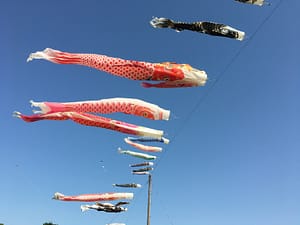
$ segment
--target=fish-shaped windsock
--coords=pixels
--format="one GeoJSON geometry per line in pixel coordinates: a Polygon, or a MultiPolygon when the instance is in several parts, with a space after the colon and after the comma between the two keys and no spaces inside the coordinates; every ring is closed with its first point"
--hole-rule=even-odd
{"type": "Polygon", "coordinates": [[[114,75],[134,80],[159,81],[159,83],[142,82],[142,86],[147,88],[151,87],[162,88],[191,87],[200,86],[204,86],[207,79],[207,75],[205,71],[194,68],[187,64],[180,64],[168,62],[158,63],[154,63],[139,61],[121,59],[98,54],[72,53],[46,48],[45,50],[36,52],[30,54],[27,60],[28,61],[35,59],[43,59],[60,64],[76,64],[91,67],[114,75]]]}
{"type": "Polygon", "coordinates": [[[143,163],[131,164],[128,166],[133,167],[141,167],[148,166],[152,166],[155,164],[152,162],[141,162],[143,163]]]}
{"type": "Polygon", "coordinates": [[[133,199],[134,194],[132,193],[109,193],[91,194],[84,194],[73,196],[67,196],[58,192],[56,192],[53,197],[53,199],[57,200],[66,201],[78,201],[85,202],[104,201],[109,201],[123,199],[133,199]]]}
{"type": "Polygon", "coordinates": [[[143,137],[127,137],[127,139],[133,142],[161,142],[165,144],[168,144],[169,143],[169,139],[163,137],[161,138],[144,137],[143,137]]]}
{"type": "Polygon", "coordinates": [[[261,6],[265,5],[269,5],[271,4],[264,1],[266,0],[234,0],[238,2],[245,3],[255,5],[261,6]]]}
{"type": "Polygon", "coordinates": [[[110,224],[105,224],[108,225],[127,225],[124,223],[108,223],[110,224]]]}
{"type": "Polygon", "coordinates": [[[176,22],[170,19],[161,17],[163,18],[154,17],[150,22],[151,25],[155,28],[169,28],[174,29],[179,32],[184,30],[188,30],[215,36],[218,36],[230,38],[242,41],[243,40],[245,36],[245,32],[236,29],[230,26],[223,24],[212,22],[205,22],[207,21],[199,22],[194,22],[190,23],[182,22],[176,22]]]}
{"type": "Polygon", "coordinates": [[[92,209],[99,211],[101,211],[111,213],[118,213],[122,212],[127,211],[127,208],[123,207],[120,205],[129,204],[129,202],[119,202],[116,204],[106,203],[102,203],[98,202],[92,205],[81,205],[81,207],[80,207],[82,212],[92,209]]]}
{"type": "Polygon", "coordinates": [[[128,144],[140,150],[147,152],[161,152],[162,150],[162,148],[161,147],[151,146],[141,144],[134,142],[127,138],[125,138],[124,141],[128,144]]]}
{"type": "Polygon", "coordinates": [[[41,120],[72,120],[77,123],[88,126],[100,127],[138,136],[145,136],[155,138],[162,138],[163,131],[153,129],[123,122],[103,117],[93,114],[94,113],[109,113],[120,112],[144,117],[149,119],[158,120],[169,120],[170,111],[153,104],[138,99],[124,98],[110,98],[112,99],[94,100],[90,101],[68,102],[63,103],[55,102],[38,102],[30,101],[32,107],[37,107],[41,110],[32,110],[35,114],[30,116],[24,115],[19,112],[14,112],[14,116],[22,119],[27,122],[33,122],[41,120]]]}
{"type": "Polygon", "coordinates": [[[41,110],[34,110],[34,113],[42,113],[44,114],[49,113],[64,112],[68,112],[93,113],[97,113],[106,114],[115,113],[119,112],[132,115],[139,116],[149,119],[156,120],[169,120],[170,114],[170,110],[163,109],[157,105],[139,99],[127,98],[107,98],[109,99],[94,100],[71,102],[38,102],[30,101],[32,107],[37,107],[41,110]]]}
{"type": "Polygon", "coordinates": [[[133,173],[138,172],[152,171],[154,169],[151,167],[146,167],[144,168],[132,170],[133,173]]]}
{"type": "Polygon", "coordinates": [[[132,188],[141,188],[142,187],[141,184],[131,183],[127,183],[129,184],[113,184],[113,186],[117,187],[132,188]]]}
{"type": "Polygon", "coordinates": [[[13,116],[17,117],[27,122],[34,122],[42,120],[71,120],[79,124],[87,126],[99,127],[116,131],[123,133],[140,136],[163,137],[163,131],[136,125],[127,123],[120,121],[87,113],[74,112],[58,112],[54,113],[36,114],[28,116],[16,111],[13,114],[13,116]]]}
{"type": "Polygon", "coordinates": [[[149,175],[151,174],[147,171],[142,171],[144,172],[132,172],[132,174],[137,175],[149,175]]]}
{"type": "Polygon", "coordinates": [[[155,160],[156,158],[156,156],[151,155],[143,153],[136,152],[128,150],[123,150],[120,148],[118,148],[118,152],[121,154],[125,154],[130,155],[134,157],[141,158],[147,160],[155,160]]]}

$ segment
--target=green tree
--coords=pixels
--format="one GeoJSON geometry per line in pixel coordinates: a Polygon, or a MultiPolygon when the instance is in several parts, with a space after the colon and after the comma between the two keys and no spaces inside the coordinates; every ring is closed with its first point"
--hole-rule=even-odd
{"type": "Polygon", "coordinates": [[[59,224],[55,224],[51,222],[45,222],[47,223],[43,223],[43,225],[57,225],[59,224]]]}

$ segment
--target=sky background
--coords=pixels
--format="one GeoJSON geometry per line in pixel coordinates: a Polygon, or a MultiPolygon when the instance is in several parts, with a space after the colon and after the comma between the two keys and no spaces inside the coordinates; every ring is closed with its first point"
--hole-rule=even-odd
{"type": "Polygon", "coordinates": [[[299,19],[300,1],[269,0],[273,5],[261,7],[238,3],[232,0],[138,1],[103,0],[69,1],[20,1],[12,0],[0,2],[1,51],[0,102],[1,139],[0,150],[0,223],[15,225],[31,224],[40,225],[49,220],[60,225],[103,225],[112,222],[121,222],[130,225],[146,224],[147,176],[132,176],[128,164],[141,161],[116,152],[118,147],[134,150],[122,141],[127,135],[104,129],[82,126],[70,121],[44,121],[33,123],[26,123],[12,116],[12,112],[16,110],[28,115],[32,113],[28,100],[66,102],[122,97],[138,98],[171,110],[170,121],[154,121],[118,113],[104,116],[144,126],[164,130],[167,138],[171,141],[169,145],[161,145],[164,149],[158,156],[153,174],[153,186],[151,224],[178,225],[182,224],[197,225],[300,225],[300,117],[299,19]],[[42,50],[47,47],[72,52],[95,53],[122,58],[152,62],[170,62],[186,63],[207,72],[209,79],[205,87],[169,89],[146,89],[140,86],[140,82],[117,77],[91,68],[74,65],[59,65],[41,60],[25,63],[30,52],[42,50]],[[134,192],[135,196],[125,213],[114,214],[92,211],[81,213],[80,202],[63,202],[50,199],[56,191],[69,195],[115,192],[134,192]],[[246,40],[241,41],[217,37],[186,31],[179,33],[169,29],[154,29],[148,24],[153,16],[166,17],[179,21],[212,21],[226,24],[246,32],[246,40]],[[112,183],[124,183],[135,182],[144,185],[141,189],[124,189],[112,187],[112,183]]]}

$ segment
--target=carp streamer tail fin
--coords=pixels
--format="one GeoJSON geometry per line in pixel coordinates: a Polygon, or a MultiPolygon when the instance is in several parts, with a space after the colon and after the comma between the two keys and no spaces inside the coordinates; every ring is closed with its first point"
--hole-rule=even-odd
{"type": "Polygon", "coordinates": [[[81,205],[80,207],[82,212],[84,212],[90,209],[88,205],[81,205]]]}
{"type": "Polygon", "coordinates": [[[151,25],[155,28],[173,28],[174,26],[174,22],[171,20],[166,18],[162,18],[154,17],[150,22],[151,25]]]}
{"type": "Polygon", "coordinates": [[[31,61],[34,59],[42,59],[50,61],[54,63],[63,64],[76,64],[80,63],[81,59],[77,54],[71,53],[63,52],[49,48],[47,48],[42,51],[38,51],[34,53],[31,53],[27,59],[27,62],[31,61]]]}
{"type": "Polygon", "coordinates": [[[52,199],[58,200],[64,197],[64,195],[62,193],[56,192],[53,197],[52,199]]]}

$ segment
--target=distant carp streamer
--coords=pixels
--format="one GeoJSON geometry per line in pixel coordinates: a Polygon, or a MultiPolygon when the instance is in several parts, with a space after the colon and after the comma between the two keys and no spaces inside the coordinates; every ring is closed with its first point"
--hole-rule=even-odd
{"type": "Polygon", "coordinates": [[[169,139],[163,137],[161,138],[142,137],[138,137],[140,138],[132,137],[127,137],[127,139],[133,142],[161,142],[167,144],[169,143],[169,139]]]}
{"type": "Polygon", "coordinates": [[[144,168],[132,170],[133,173],[137,173],[142,172],[151,171],[154,169],[151,167],[146,167],[144,168]]]}
{"type": "Polygon", "coordinates": [[[134,157],[141,158],[147,160],[155,160],[156,158],[156,156],[151,155],[143,153],[136,152],[128,150],[124,150],[120,148],[118,148],[118,152],[121,154],[126,154],[134,157]]]}
{"type": "Polygon", "coordinates": [[[122,199],[133,199],[134,195],[133,193],[110,193],[92,194],[84,194],[73,196],[67,196],[58,192],[56,192],[53,197],[53,199],[57,200],[66,201],[75,201],[86,202],[105,201],[110,201],[122,199]]]}
{"type": "Polygon", "coordinates": [[[162,150],[162,148],[160,147],[150,146],[141,144],[134,142],[127,138],[125,138],[124,141],[128,144],[140,150],[147,152],[161,152],[162,150]]]}
{"type": "Polygon", "coordinates": [[[59,64],[76,64],[91,67],[114,75],[134,80],[163,81],[159,83],[153,83],[143,82],[141,86],[148,88],[152,87],[161,88],[192,87],[199,86],[204,86],[207,79],[207,75],[205,71],[196,69],[187,64],[180,64],[168,62],[160,63],[153,63],[140,61],[128,60],[96,54],[72,53],[64,52],[50,48],[46,48],[45,50],[32,53],[28,56],[27,62],[36,59],[44,59],[59,64]]]}
{"type": "Polygon", "coordinates": [[[182,22],[176,22],[170,19],[161,17],[162,18],[154,17],[150,22],[151,25],[155,28],[170,28],[175,30],[179,32],[184,30],[188,30],[215,36],[218,36],[230,38],[242,41],[244,39],[245,33],[229,26],[228,25],[211,22],[201,21],[203,22],[194,22],[190,23],[182,22]]]}
{"type": "Polygon", "coordinates": [[[163,109],[158,106],[138,99],[120,98],[113,98],[111,99],[107,99],[95,101],[69,102],[70,103],[47,102],[37,102],[31,101],[31,106],[40,108],[40,110],[33,110],[35,114],[28,116],[18,112],[14,112],[14,116],[22,119],[27,122],[33,122],[41,120],[71,120],[82,125],[98,127],[109,129],[128,134],[156,138],[162,138],[163,131],[135,125],[112,119],[99,116],[91,113],[109,113],[120,112],[144,117],[148,119],[157,120],[169,120],[170,111],[163,109]]]}
{"type": "Polygon", "coordinates": [[[91,205],[81,205],[81,207],[80,207],[82,212],[92,209],[99,211],[101,211],[109,213],[118,213],[122,212],[127,211],[127,208],[121,206],[124,205],[129,204],[129,202],[119,202],[116,204],[108,203],[104,203],[96,202],[95,204],[91,205]]]}
{"type": "Polygon", "coordinates": [[[270,5],[270,3],[266,2],[263,0],[235,0],[235,1],[243,3],[251,4],[261,6],[266,5],[270,5]]]}
{"type": "Polygon", "coordinates": [[[112,185],[116,187],[131,188],[141,188],[142,187],[141,184],[131,183],[127,183],[125,184],[114,184],[112,185]]]}
{"type": "Polygon", "coordinates": [[[152,162],[141,162],[143,163],[131,164],[128,166],[133,167],[139,167],[148,166],[152,166],[155,164],[152,162]]]}

